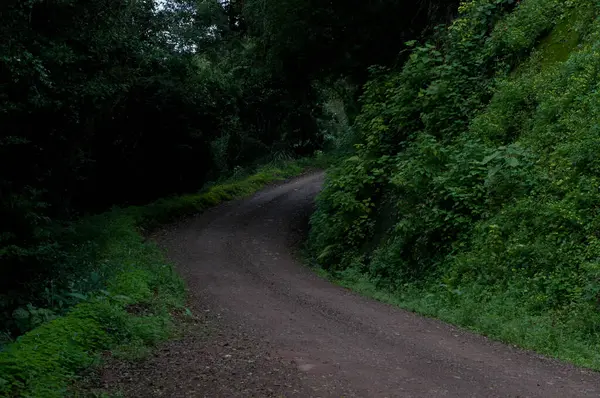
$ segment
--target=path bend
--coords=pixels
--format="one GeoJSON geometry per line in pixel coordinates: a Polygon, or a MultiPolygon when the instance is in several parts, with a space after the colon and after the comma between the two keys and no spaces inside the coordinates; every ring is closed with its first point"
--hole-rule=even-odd
{"type": "Polygon", "coordinates": [[[191,293],[190,306],[202,319],[200,323],[213,325],[208,336],[189,335],[178,341],[167,343],[153,358],[113,375],[127,396],[152,397],[263,397],[267,396],[334,397],[600,397],[600,375],[488,340],[443,323],[365,298],[321,279],[298,261],[296,249],[305,236],[309,216],[313,209],[315,196],[322,187],[323,174],[317,173],[266,189],[250,198],[220,206],[163,233],[158,239],[186,280],[191,293]]]}

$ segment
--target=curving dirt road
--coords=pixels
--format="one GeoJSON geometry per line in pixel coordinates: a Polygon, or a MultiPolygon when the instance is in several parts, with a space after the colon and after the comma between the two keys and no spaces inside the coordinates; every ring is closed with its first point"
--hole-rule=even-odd
{"type": "Polygon", "coordinates": [[[156,356],[141,364],[115,370],[105,380],[120,387],[127,397],[257,397],[274,396],[325,397],[600,397],[600,374],[582,370],[475,336],[438,321],[429,319],[362,297],[322,280],[298,261],[293,253],[305,234],[314,199],[321,186],[323,174],[313,174],[265,190],[251,198],[218,207],[163,234],[159,239],[186,278],[191,292],[190,307],[199,318],[197,326],[191,326],[183,339],[166,344],[156,356]]]}

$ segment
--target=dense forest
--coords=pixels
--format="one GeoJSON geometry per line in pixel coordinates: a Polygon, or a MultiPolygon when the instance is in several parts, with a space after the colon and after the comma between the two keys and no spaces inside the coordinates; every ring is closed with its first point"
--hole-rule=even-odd
{"type": "Polygon", "coordinates": [[[265,162],[305,156],[335,145],[340,138],[331,127],[335,122],[330,99],[336,98],[342,113],[357,114],[356,103],[371,64],[396,65],[406,59],[405,42],[422,37],[438,23],[447,21],[455,11],[456,1],[423,1],[325,2],[252,0],[242,1],[192,0],[153,1],[149,0],[9,0],[0,5],[2,41],[0,45],[2,134],[0,140],[0,318],[2,335],[9,340],[40,322],[25,321],[35,314],[62,313],[95,283],[79,283],[89,279],[90,268],[81,264],[95,261],[73,253],[90,250],[88,244],[72,226],[77,219],[119,205],[143,204],[161,197],[197,191],[204,184],[265,162]]]}

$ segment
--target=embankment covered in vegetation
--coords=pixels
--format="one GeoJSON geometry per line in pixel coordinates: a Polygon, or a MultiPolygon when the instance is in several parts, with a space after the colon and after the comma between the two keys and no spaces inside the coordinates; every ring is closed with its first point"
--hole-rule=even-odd
{"type": "Polygon", "coordinates": [[[354,126],[360,137],[355,153],[330,171],[312,223],[310,245],[317,262],[333,278],[360,291],[416,311],[461,325],[495,338],[600,370],[600,254],[598,210],[600,206],[600,135],[597,124],[600,119],[600,30],[599,9],[597,1],[514,0],[472,0],[462,4],[459,17],[422,44],[413,43],[410,59],[400,70],[374,69],[362,97],[362,110],[354,126]]]}

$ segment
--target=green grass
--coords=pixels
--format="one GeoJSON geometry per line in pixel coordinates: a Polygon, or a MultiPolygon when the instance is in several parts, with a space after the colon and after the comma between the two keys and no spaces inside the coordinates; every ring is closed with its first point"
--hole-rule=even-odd
{"type": "Polygon", "coordinates": [[[173,332],[172,313],[183,310],[186,296],[184,284],[162,252],[155,244],[144,239],[143,232],[226,201],[250,195],[270,183],[297,175],[310,167],[321,167],[327,164],[327,157],[321,156],[316,159],[306,159],[261,167],[252,175],[220,182],[198,193],[160,200],[145,206],[117,208],[100,215],[88,217],[75,226],[75,232],[88,236],[91,241],[82,246],[85,250],[95,250],[92,263],[84,267],[93,274],[102,276],[102,287],[75,294],[81,300],[63,316],[51,320],[22,335],[0,353],[0,396],[13,397],[40,397],[49,398],[66,396],[70,385],[82,370],[99,363],[103,351],[112,350],[114,356],[131,360],[142,358],[147,355],[155,344],[168,338],[173,332]]]}
{"type": "Polygon", "coordinates": [[[315,271],[324,278],[336,284],[352,290],[364,296],[414,312],[428,317],[437,318],[449,323],[505,343],[536,351],[549,357],[567,361],[579,366],[600,370],[600,334],[595,340],[584,334],[583,325],[574,325],[561,320],[560,314],[546,313],[535,315],[528,313],[511,292],[492,295],[485,301],[481,301],[483,287],[474,286],[468,291],[463,291],[458,294],[450,294],[432,285],[420,288],[407,284],[403,289],[395,291],[380,287],[366,275],[355,269],[350,268],[340,272],[330,272],[318,267],[315,271]]]}

